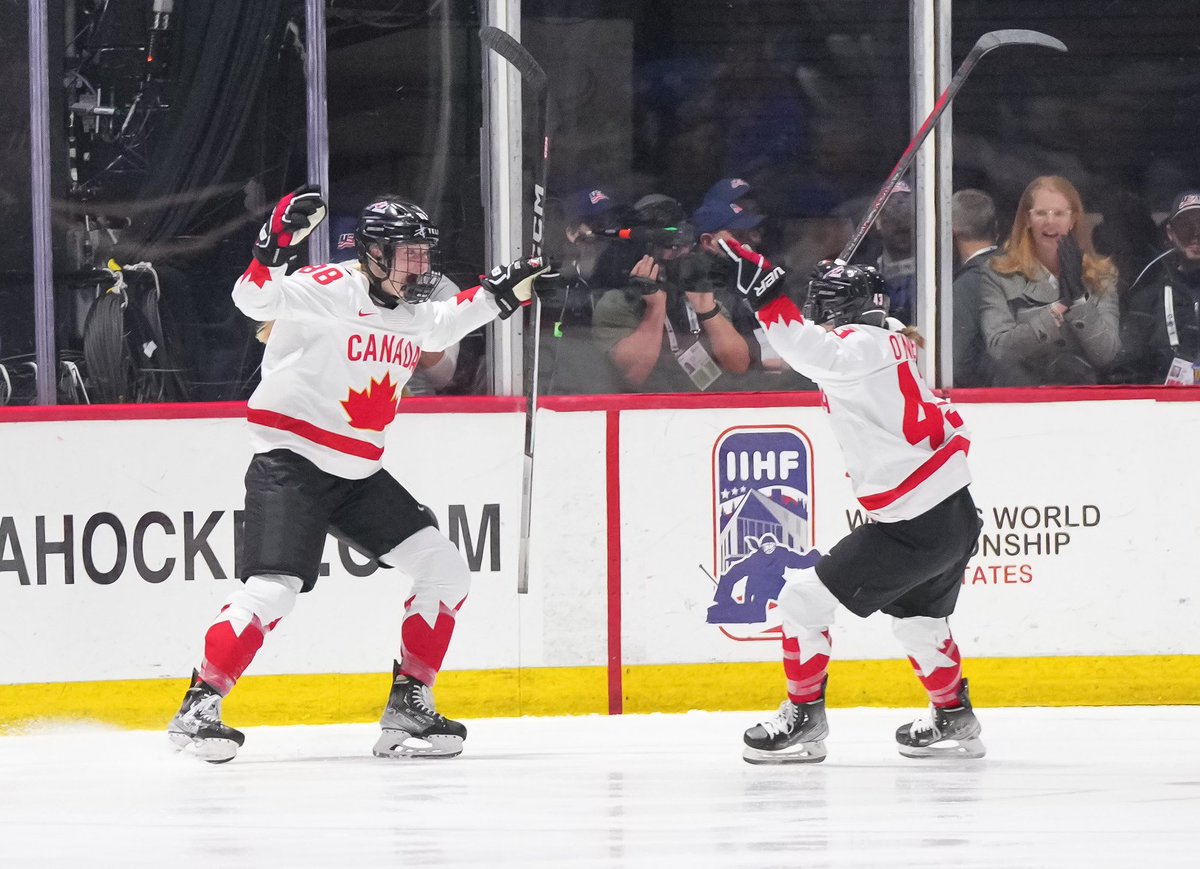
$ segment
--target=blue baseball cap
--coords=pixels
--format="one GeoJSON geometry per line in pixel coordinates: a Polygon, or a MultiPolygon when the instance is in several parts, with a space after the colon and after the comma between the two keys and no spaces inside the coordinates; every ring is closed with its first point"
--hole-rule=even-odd
{"type": "Polygon", "coordinates": [[[732,202],[708,201],[701,205],[693,215],[692,221],[697,235],[716,233],[721,230],[737,231],[753,229],[763,222],[763,215],[753,213],[732,202]]]}
{"type": "Polygon", "coordinates": [[[583,220],[607,213],[617,208],[619,203],[604,190],[597,188],[586,188],[577,191],[569,196],[564,205],[565,214],[571,219],[578,220],[583,220]]]}
{"type": "Polygon", "coordinates": [[[1168,222],[1173,221],[1182,213],[1200,209],[1200,190],[1186,190],[1181,193],[1174,199],[1170,215],[1168,222]]]}
{"type": "Polygon", "coordinates": [[[753,189],[751,184],[740,177],[722,178],[708,189],[704,197],[704,203],[712,202],[732,203],[750,194],[753,189]]]}

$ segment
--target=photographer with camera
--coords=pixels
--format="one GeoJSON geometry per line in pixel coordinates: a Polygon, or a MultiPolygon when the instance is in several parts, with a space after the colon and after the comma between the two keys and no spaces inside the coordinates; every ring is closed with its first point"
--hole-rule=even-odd
{"type": "Polygon", "coordinates": [[[651,194],[634,203],[634,227],[626,235],[633,244],[641,244],[641,255],[629,269],[626,287],[605,293],[596,305],[592,334],[594,344],[602,350],[625,391],[649,393],[695,392],[709,390],[725,373],[744,374],[751,364],[747,341],[732,324],[729,311],[714,296],[715,285],[682,268],[702,261],[691,258],[693,230],[680,203],[662,194],[651,194]],[[637,228],[657,229],[661,232],[637,232],[637,228]]]}
{"type": "Polygon", "coordinates": [[[596,303],[607,290],[624,285],[629,266],[620,269],[619,263],[627,255],[626,246],[606,233],[617,227],[628,210],[610,191],[593,186],[576,191],[562,201],[562,234],[557,236],[562,251],[551,253],[553,259],[561,261],[557,279],[538,289],[542,305],[539,382],[539,391],[545,395],[600,394],[614,391],[618,387],[608,373],[604,358],[591,341],[591,327],[596,303]]]}

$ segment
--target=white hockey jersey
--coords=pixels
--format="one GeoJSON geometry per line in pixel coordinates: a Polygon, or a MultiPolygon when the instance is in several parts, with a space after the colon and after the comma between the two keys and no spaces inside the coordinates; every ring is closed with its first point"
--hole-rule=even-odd
{"type": "Polygon", "coordinates": [[[831,330],[804,320],[794,303],[781,297],[757,313],[772,346],[792,368],[816,382],[822,388],[824,405],[844,455],[846,467],[856,497],[872,518],[885,523],[917,517],[971,482],[966,456],[971,442],[962,419],[950,403],[934,395],[916,369],[916,343],[899,332],[858,323],[831,330]]]}
{"type": "Polygon", "coordinates": [[[380,308],[368,295],[368,280],[356,263],[309,266],[287,276],[285,267],[268,268],[254,261],[232,289],[235,305],[250,318],[275,321],[263,358],[261,382],[249,400],[247,419],[250,424],[252,449],[257,453],[283,447],[303,456],[328,473],[348,479],[363,479],[381,468],[386,428],[394,420],[401,392],[417,364],[422,350],[439,351],[491,320],[500,312],[491,294],[479,287],[461,292],[451,299],[411,305],[402,301],[395,309],[380,308]]]}

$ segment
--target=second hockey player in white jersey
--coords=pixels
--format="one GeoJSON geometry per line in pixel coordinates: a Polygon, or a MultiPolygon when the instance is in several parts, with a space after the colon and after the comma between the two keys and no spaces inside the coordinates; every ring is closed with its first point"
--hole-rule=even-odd
{"type": "Polygon", "coordinates": [[[930,714],[896,730],[899,753],[911,757],[946,755],[981,758],[985,751],[962,672],[960,654],[948,624],[981,524],[969,490],[969,435],[957,410],[931,392],[916,367],[919,334],[888,316],[888,301],[880,276],[872,267],[822,263],[812,281],[803,315],[785,293],[786,271],[730,237],[719,244],[738,269],[737,290],[753,308],[773,348],[789,365],[821,386],[824,405],[841,448],[855,495],[873,521],[857,527],[811,568],[790,571],[778,601],[783,631],[783,659],[788,695],[776,717],[746,730],[744,756],[751,763],[820,762],[826,755],[825,689],[831,647],[829,629],[839,603],[861,618],[879,610],[892,616],[895,634],[931,699],[930,714]]]}
{"type": "Polygon", "coordinates": [[[240,588],[232,593],[205,635],[203,657],[168,732],[173,742],[214,763],[233,759],[244,735],[221,721],[220,706],[278,621],[290,613],[299,594],[314,589],[327,534],[335,536],[385,567],[396,567],[414,579],[400,628],[400,648],[374,754],[384,757],[451,757],[461,752],[467,728],[436,712],[431,688],[440,669],[470,583],[468,566],[454,545],[440,533],[432,514],[381,466],[386,430],[396,416],[399,398],[423,351],[439,351],[499,315],[506,318],[530,300],[534,279],[546,269],[540,260],[520,260],[495,270],[478,285],[444,301],[428,301],[440,278],[438,229],[418,205],[395,196],[385,196],[362,209],[355,235],[358,262],[309,266],[289,275],[286,267],[305,238],[321,223],[327,209],[318,191],[305,187],[281,199],[262,229],[250,265],[233,289],[235,305],[249,318],[274,322],[263,358],[261,382],[249,400],[247,416],[254,455],[247,473],[240,588]]]}

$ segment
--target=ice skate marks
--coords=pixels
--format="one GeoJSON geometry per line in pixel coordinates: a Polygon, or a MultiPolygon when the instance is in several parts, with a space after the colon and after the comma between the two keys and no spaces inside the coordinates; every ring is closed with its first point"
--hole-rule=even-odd
{"type": "Polygon", "coordinates": [[[779,639],[781,619],[775,614],[776,599],[785,581],[785,570],[814,565],[821,555],[813,547],[812,496],[813,459],[810,441],[802,431],[792,426],[749,426],[730,428],[720,435],[713,449],[713,492],[714,544],[711,583],[715,583],[712,603],[705,616],[707,623],[717,625],[724,635],[738,641],[779,639]]]}

